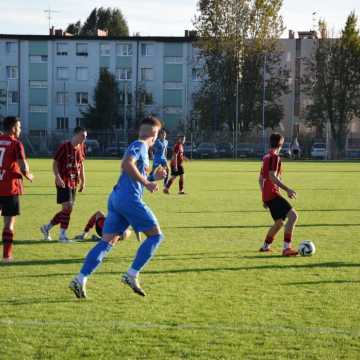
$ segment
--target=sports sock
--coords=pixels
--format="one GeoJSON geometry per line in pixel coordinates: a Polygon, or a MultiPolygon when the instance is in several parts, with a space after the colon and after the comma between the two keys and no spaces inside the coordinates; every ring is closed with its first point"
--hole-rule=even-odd
{"type": "Polygon", "coordinates": [[[12,257],[13,245],[13,238],[14,234],[13,231],[7,228],[5,228],[2,233],[3,249],[3,258],[10,258],[12,257]]]}
{"type": "Polygon", "coordinates": [[[138,250],[134,260],[129,270],[129,274],[130,276],[132,271],[132,274],[134,269],[137,272],[139,272],[153,256],[156,250],[159,246],[161,242],[164,238],[163,234],[159,234],[157,235],[149,236],[148,238],[143,241],[138,250]]]}
{"type": "Polygon", "coordinates": [[[184,189],[184,180],[185,179],[181,178],[179,180],[179,192],[182,192],[184,189]]]}
{"type": "Polygon", "coordinates": [[[68,229],[60,228],[60,237],[67,237],[66,230],[68,229]]]}
{"type": "Polygon", "coordinates": [[[292,235],[291,233],[285,233],[284,236],[284,249],[287,249],[291,247],[292,235]]]}
{"type": "Polygon", "coordinates": [[[87,224],[84,229],[84,233],[88,233],[90,229],[92,229],[94,226],[96,222],[96,212],[89,220],[87,224]]]}
{"type": "Polygon", "coordinates": [[[167,182],[166,187],[168,190],[170,188],[175,179],[176,178],[169,178],[171,179],[167,182]]]}
{"type": "Polygon", "coordinates": [[[267,236],[264,243],[263,248],[264,249],[269,249],[274,240],[274,237],[270,236],[267,236]]]}
{"type": "Polygon", "coordinates": [[[70,220],[70,216],[71,216],[72,209],[64,209],[62,212],[62,217],[60,219],[60,225],[61,229],[65,229],[66,230],[68,228],[70,220]]]}
{"type": "Polygon", "coordinates": [[[112,245],[107,242],[103,240],[101,240],[90,250],[85,259],[82,267],[80,271],[80,273],[83,277],[87,277],[92,274],[101,263],[105,257],[110,251],[112,249],[112,245]]]}

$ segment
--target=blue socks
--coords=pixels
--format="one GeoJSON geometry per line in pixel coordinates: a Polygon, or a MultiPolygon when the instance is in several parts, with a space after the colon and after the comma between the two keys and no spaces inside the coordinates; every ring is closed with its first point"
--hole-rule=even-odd
{"type": "Polygon", "coordinates": [[[83,265],[80,272],[84,277],[87,277],[92,274],[101,263],[105,257],[110,251],[112,249],[112,245],[111,245],[103,240],[100,240],[89,252],[86,257],[83,265]]]}
{"type": "Polygon", "coordinates": [[[155,252],[164,238],[163,234],[159,234],[157,235],[151,236],[144,240],[144,241],[139,248],[136,255],[131,267],[131,269],[136,271],[139,272],[153,256],[155,252]]]}

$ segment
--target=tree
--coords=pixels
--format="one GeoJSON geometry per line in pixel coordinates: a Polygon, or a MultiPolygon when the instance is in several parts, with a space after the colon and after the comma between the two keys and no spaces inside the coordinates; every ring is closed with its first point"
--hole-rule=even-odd
{"type": "Polygon", "coordinates": [[[102,30],[107,31],[109,36],[129,36],[129,31],[127,23],[125,18],[120,10],[115,8],[114,9],[101,7],[99,8],[94,8],[82,26],[80,21],[74,24],[70,24],[65,31],[74,35],[87,36],[96,36],[98,31],[98,30],[102,30]]]}
{"type": "MultiPolygon", "coordinates": [[[[332,139],[334,140],[333,147],[335,158],[343,157],[346,144],[346,139],[349,132],[351,123],[355,118],[360,116],[360,40],[359,31],[357,28],[357,18],[355,13],[351,13],[347,19],[346,25],[338,39],[321,38],[318,42],[314,57],[308,63],[307,70],[307,74],[304,78],[303,85],[306,93],[313,99],[312,103],[307,108],[307,117],[309,124],[324,128],[329,122],[332,139]]],[[[324,23],[322,23],[323,33],[326,34],[324,27],[324,23]]]]}
{"type": "Polygon", "coordinates": [[[266,68],[267,97],[266,108],[266,127],[274,127],[282,120],[283,110],[279,98],[287,91],[288,71],[280,66],[280,53],[277,47],[278,40],[283,30],[282,18],[279,14],[283,0],[202,0],[198,3],[200,14],[195,20],[195,24],[199,37],[198,45],[205,60],[205,77],[202,88],[195,98],[195,109],[199,112],[201,125],[207,127],[223,128],[223,124],[227,122],[230,127],[240,118],[240,132],[248,132],[262,124],[263,78],[263,68],[265,55],[267,59],[266,68]]]}
{"type": "Polygon", "coordinates": [[[91,129],[112,129],[119,126],[120,112],[120,94],[117,82],[113,74],[112,74],[106,69],[101,69],[100,76],[95,89],[94,100],[95,106],[89,105],[87,110],[82,113],[86,126],[91,129]]]}

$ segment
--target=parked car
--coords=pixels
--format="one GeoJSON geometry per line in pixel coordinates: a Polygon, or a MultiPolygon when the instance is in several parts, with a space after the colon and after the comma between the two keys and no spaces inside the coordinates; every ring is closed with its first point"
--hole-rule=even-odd
{"type": "Polygon", "coordinates": [[[232,144],[228,143],[221,143],[217,145],[218,155],[219,157],[228,158],[233,156],[233,148],[232,144]]]}
{"type": "Polygon", "coordinates": [[[190,144],[185,144],[184,147],[184,154],[187,158],[191,158],[192,154],[193,156],[195,151],[195,146],[190,144]]]}
{"type": "Polygon", "coordinates": [[[86,139],[85,141],[86,151],[87,155],[96,155],[100,153],[100,144],[98,140],[94,139],[86,139]]]}
{"type": "Polygon", "coordinates": [[[326,144],[324,143],[314,143],[312,146],[310,155],[311,155],[312,158],[319,159],[326,159],[327,157],[327,153],[326,144]]]}
{"type": "Polygon", "coordinates": [[[121,157],[123,156],[125,152],[127,147],[125,143],[120,143],[118,144],[113,144],[105,148],[104,153],[104,155],[109,156],[121,157]]]}
{"type": "Polygon", "coordinates": [[[237,157],[238,157],[242,158],[255,156],[254,145],[245,143],[239,143],[241,144],[237,144],[237,157]]]}
{"type": "Polygon", "coordinates": [[[218,157],[218,151],[215,144],[211,143],[201,143],[193,152],[193,156],[199,158],[214,158],[218,157]]]}
{"type": "Polygon", "coordinates": [[[290,158],[291,156],[291,144],[287,142],[285,142],[282,147],[280,151],[280,155],[283,157],[290,158]]]}

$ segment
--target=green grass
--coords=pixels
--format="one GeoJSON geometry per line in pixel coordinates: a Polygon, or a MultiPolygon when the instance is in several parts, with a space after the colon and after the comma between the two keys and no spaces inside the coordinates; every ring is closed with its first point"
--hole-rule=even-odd
{"type": "MultiPolygon", "coordinates": [[[[262,209],[257,182],[259,162],[197,161],[186,164],[186,189],[190,195],[182,197],[176,195],[177,185],[169,197],[162,194],[146,194],[146,200],[158,216],[166,238],[156,256],[143,273],[141,279],[148,296],[143,299],[119,283],[120,274],[127,269],[138,245],[133,236],[125,242],[118,244],[88,283],[88,301],[78,301],[68,289],[68,283],[81,266],[83,257],[94,244],[89,242],[68,245],[39,241],[39,226],[48,221],[57,209],[50,160],[30,160],[36,178],[34,184],[26,186],[26,194],[22,199],[22,214],[17,221],[15,252],[16,262],[8,266],[0,265],[0,359],[308,359],[360,359],[360,240],[360,204],[359,163],[285,163],[284,180],[299,193],[294,204],[300,215],[295,235],[295,245],[305,239],[312,239],[317,247],[317,254],[310,258],[281,258],[282,235],[276,240],[274,255],[264,255],[257,252],[272,221],[268,213],[262,209]]],[[[85,194],[79,194],[70,225],[70,235],[74,236],[81,230],[92,212],[98,209],[106,210],[107,196],[118,176],[120,162],[111,160],[87,160],[87,188],[85,194]]]]}

